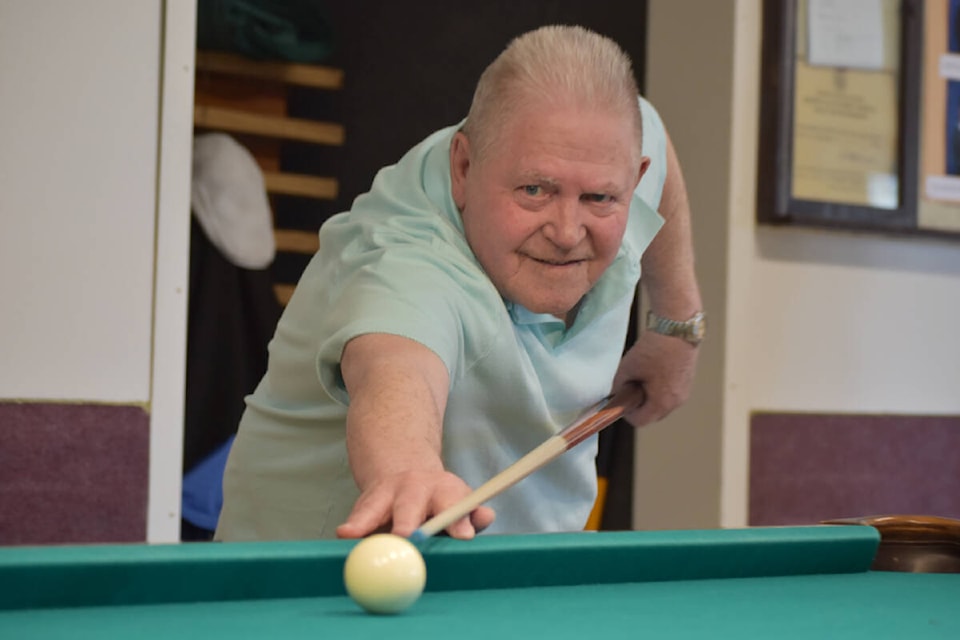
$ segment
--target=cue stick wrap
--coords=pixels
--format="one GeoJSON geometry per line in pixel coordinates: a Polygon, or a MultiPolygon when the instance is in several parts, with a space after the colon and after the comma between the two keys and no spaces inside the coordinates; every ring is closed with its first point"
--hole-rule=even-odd
{"type": "Polygon", "coordinates": [[[608,396],[592,407],[585,416],[574,422],[560,433],[549,438],[540,445],[479,487],[464,498],[427,521],[411,534],[410,539],[418,542],[437,534],[487,501],[555,459],[568,450],[574,447],[619,419],[626,413],[642,405],[646,398],[643,388],[640,384],[628,383],[615,393],[608,396]]]}

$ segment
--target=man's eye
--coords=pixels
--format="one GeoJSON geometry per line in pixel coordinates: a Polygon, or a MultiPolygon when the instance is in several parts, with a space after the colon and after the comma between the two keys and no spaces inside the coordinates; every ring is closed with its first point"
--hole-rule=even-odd
{"type": "Polygon", "coordinates": [[[583,199],[593,203],[606,204],[612,201],[613,197],[608,194],[598,193],[583,194],[583,199]]]}
{"type": "Polygon", "coordinates": [[[542,194],[542,188],[538,185],[526,185],[522,187],[522,189],[525,195],[532,197],[538,196],[542,194]]]}

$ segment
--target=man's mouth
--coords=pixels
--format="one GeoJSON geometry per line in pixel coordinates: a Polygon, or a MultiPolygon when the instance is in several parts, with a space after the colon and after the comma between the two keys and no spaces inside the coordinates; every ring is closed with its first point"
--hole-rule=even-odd
{"type": "Polygon", "coordinates": [[[562,260],[538,258],[530,256],[534,261],[551,266],[570,266],[584,262],[584,259],[562,259],[562,260]]]}

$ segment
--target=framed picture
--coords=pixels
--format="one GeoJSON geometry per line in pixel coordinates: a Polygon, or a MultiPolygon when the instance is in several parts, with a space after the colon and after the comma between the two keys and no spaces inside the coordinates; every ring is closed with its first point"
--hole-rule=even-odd
{"type": "Polygon", "coordinates": [[[791,224],[899,232],[917,230],[919,134],[923,28],[922,0],[764,0],[757,217],[762,223],[791,224]]]}
{"type": "Polygon", "coordinates": [[[918,214],[918,226],[923,230],[954,234],[960,234],[960,0],[924,0],[924,49],[922,113],[920,180],[921,193],[918,214]]]}

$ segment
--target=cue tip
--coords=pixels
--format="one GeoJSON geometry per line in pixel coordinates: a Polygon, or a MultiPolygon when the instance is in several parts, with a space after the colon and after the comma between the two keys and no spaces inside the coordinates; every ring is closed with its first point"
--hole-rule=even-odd
{"type": "Polygon", "coordinates": [[[429,537],[421,528],[416,529],[407,539],[411,542],[416,545],[418,545],[426,541],[429,537]]]}

